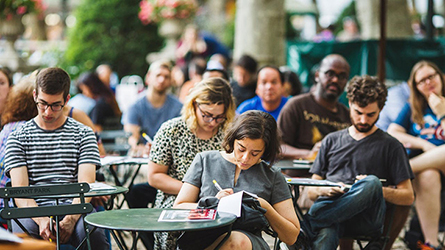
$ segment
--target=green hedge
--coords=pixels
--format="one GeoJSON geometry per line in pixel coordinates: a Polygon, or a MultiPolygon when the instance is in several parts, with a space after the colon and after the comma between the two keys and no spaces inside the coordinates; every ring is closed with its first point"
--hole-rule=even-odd
{"type": "Polygon", "coordinates": [[[121,78],[126,75],[135,74],[144,76],[148,66],[145,58],[148,53],[161,50],[164,41],[158,35],[157,30],[157,26],[152,24],[144,27],[138,18],[139,4],[139,0],[84,0],[75,11],[76,25],[69,31],[68,38],[68,46],[62,66],[68,70],[73,77],[87,70],[93,70],[98,65],[102,63],[109,63],[121,78]]]}

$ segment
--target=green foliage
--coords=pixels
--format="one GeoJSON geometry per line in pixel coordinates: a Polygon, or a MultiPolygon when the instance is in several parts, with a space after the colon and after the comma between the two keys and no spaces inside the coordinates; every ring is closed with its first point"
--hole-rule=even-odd
{"type": "Polygon", "coordinates": [[[148,65],[145,58],[148,53],[160,50],[164,41],[158,36],[156,25],[148,25],[144,26],[138,18],[139,4],[140,0],[83,0],[82,4],[78,6],[75,13],[76,19],[76,26],[69,32],[68,39],[68,46],[62,66],[75,76],[86,70],[94,70],[99,64],[104,63],[110,64],[120,77],[132,74],[136,74],[141,76],[145,75],[148,65]]]}
{"type": "Polygon", "coordinates": [[[233,50],[234,46],[234,42],[235,26],[235,16],[233,15],[227,22],[223,31],[221,39],[221,42],[229,48],[233,50]]]}

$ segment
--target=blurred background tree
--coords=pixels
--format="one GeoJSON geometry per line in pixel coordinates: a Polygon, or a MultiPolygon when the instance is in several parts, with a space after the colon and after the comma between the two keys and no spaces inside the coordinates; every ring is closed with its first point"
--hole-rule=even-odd
{"type": "Polygon", "coordinates": [[[68,32],[68,45],[62,65],[72,76],[76,76],[81,73],[88,70],[94,70],[100,63],[107,63],[111,65],[114,71],[118,73],[119,77],[133,74],[144,76],[147,70],[148,66],[145,58],[148,53],[160,50],[163,44],[163,40],[158,34],[156,24],[143,25],[138,18],[139,6],[140,0],[84,0],[78,7],[75,12],[76,24],[73,29],[68,32]]]}

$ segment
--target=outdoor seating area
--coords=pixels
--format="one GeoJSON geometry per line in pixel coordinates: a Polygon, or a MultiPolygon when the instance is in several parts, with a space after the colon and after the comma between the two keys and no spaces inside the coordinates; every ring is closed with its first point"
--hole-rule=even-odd
{"type": "Polygon", "coordinates": [[[117,250],[273,249],[282,250],[445,250],[445,89],[445,1],[434,0],[255,0],[0,0],[0,226],[0,249],[117,250]]]}

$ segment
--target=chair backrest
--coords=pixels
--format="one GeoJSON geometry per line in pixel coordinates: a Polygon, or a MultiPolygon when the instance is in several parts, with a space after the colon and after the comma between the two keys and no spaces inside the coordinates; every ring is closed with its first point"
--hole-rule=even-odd
{"type": "Polygon", "coordinates": [[[106,130],[99,133],[103,145],[107,154],[113,154],[126,155],[128,151],[131,147],[128,143],[128,138],[130,137],[131,133],[123,131],[124,130],[106,130]]]}
{"type": "Polygon", "coordinates": [[[27,218],[47,216],[56,216],[87,213],[91,212],[93,208],[91,204],[84,201],[84,194],[90,190],[88,183],[72,183],[74,184],[53,185],[49,185],[21,187],[8,187],[0,188],[0,198],[5,199],[5,207],[0,213],[1,218],[8,220],[19,218],[27,218]],[[41,197],[50,198],[59,198],[67,194],[77,194],[81,199],[81,204],[63,205],[53,206],[33,207],[21,208],[9,207],[8,203],[9,199],[16,198],[43,198],[41,197]]]}
{"type": "MultiPolygon", "coordinates": [[[[8,228],[12,230],[10,221],[12,219],[21,227],[23,231],[27,232],[26,228],[16,219],[25,218],[44,217],[44,216],[56,218],[56,225],[57,229],[56,233],[58,250],[60,245],[59,236],[59,216],[62,216],[76,214],[82,214],[83,217],[88,213],[92,212],[93,208],[92,204],[85,202],[84,194],[90,190],[90,187],[88,183],[71,183],[73,184],[45,185],[22,187],[8,187],[0,188],[0,198],[5,199],[5,207],[1,210],[0,215],[3,219],[8,220],[8,228]],[[52,198],[56,199],[66,198],[67,195],[73,195],[76,197],[80,197],[80,203],[76,204],[48,206],[26,207],[18,208],[9,206],[9,200],[15,198],[52,198]]],[[[84,221],[84,226],[86,234],[86,240],[88,249],[91,249],[89,238],[89,229],[84,221]]]]}

